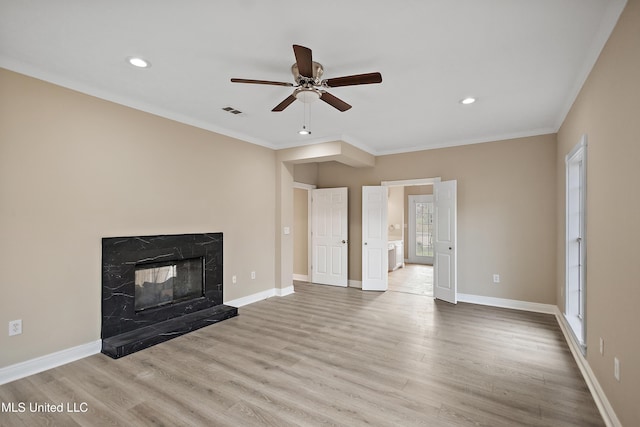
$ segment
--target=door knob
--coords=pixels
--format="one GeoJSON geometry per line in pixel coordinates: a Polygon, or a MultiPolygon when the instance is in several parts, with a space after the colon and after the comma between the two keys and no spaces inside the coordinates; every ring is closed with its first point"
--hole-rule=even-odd
{"type": "Polygon", "coordinates": [[[367,245],[367,242],[364,242],[364,245],[367,245]]]}
{"type": "Polygon", "coordinates": [[[342,240],[342,242],[343,244],[348,243],[348,240],[342,240]]]}

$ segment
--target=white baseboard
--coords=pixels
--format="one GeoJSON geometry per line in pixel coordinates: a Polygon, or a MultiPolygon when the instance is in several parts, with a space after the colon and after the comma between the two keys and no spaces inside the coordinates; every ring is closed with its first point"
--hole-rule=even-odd
{"type": "Polygon", "coordinates": [[[298,281],[309,282],[309,277],[308,275],[296,274],[294,272],[293,276],[293,280],[298,281]]]}
{"type": "Polygon", "coordinates": [[[554,313],[572,354],[584,378],[605,423],[609,427],[623,427],[606,396],[588,362],[583,355],[577,343],[573,338],[568,324],[565,317],[556,306],[554,313]]]}
{"type": "Polygon", "coordinates": [[[224,302],[224,304],[238,308],[256,302],[276,296],[283,297],[294,293],[294,288],[292,285],[285,288],[274,288],[263,291],[250,295],[236,299],[224,302]]]}
{"type": "Polygon", "coordinates": [[[224,301],[224,304],[235,307],[240,307],[263,300],[275,296],[275,288],[273,288],[243,297],[228,301],[224,301]]]}
{"type": "MultiPolygon", "coordinates": [[[[9,366],[0,369],[0,385],[13,381],[54,368],[101,352],[102,344],[102,340],[97,340],[92,342],[53,353],[9,366]]],[[[240,307],[255,302],[275,296],[283,297],[294,293],[294,286],[289,286],[285,288],[274,288],[241,298],[225,302],[225,304],[236,307],[240,307]]]]}
{"type": "Polygon", "coordinates": [[[352,280],[348,280],[348,287],[352,287],[362,289],[362,281],[352,280]]]}
{"type": "Polygon", "coordinates": [[[457,298],[459,302],[471,303],[476,304],[527,311],[551,314],[555,314],[557,309],[555,305],[530,302],[525,301],[499,298],[476,295],[458,293],[457,298]]]}
{"type": "Polygon", "coordinates": [[[294,286],[292,285],[285,288],[277,288],[275,289],[276,293],[276,296],[283,297],[294,293],[294,286]]]}
{"type": "Polygon", "coordinates": [[[92,342],[70,348],[46,355],[5,367],[0,369],[0,385],[32,375],[96,354],[101,352],[102,344],[102,340],[97,340],[92,342]]]}

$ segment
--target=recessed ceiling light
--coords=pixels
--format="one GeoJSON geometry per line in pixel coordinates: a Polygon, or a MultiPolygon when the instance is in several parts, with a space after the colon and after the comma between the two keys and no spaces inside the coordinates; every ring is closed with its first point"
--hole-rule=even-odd
{"type": "Polygon", "coordinates": [[[127,57],[127,62],[132,65],[139,68],[146,68],[150,67],[151,64],[147,61],[139,57],[127,57]]]}
{"type": "Polygon", "coordinates": [[[472,97],[468,97],[461,100],[460,101],[461,104],[467,105],[472,104],[477,101],[476,100],[476,99],[472,97]]]}

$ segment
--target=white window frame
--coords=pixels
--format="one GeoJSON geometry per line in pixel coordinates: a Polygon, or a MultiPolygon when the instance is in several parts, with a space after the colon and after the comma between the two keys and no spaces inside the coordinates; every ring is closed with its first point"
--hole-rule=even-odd
{"type": "MultiPolygon", "coordinates": [[[[429,257],[427,256],[422,256],[418,257],[416,254],[416,238],[415,233],[417,225],[416,222],[415,207],[416,203],[429,203],[433,204],[433,194],[427,195],[409,195],[408,200],[409,212],[408,216],[409,224],[407,236],[406,238],[408,246],[409,262],[422,264],[433,265],[435,254],[429,257]]],[[[436,224],[432,224],[433,227],[436,224]]],[[[434,230],[432,229],[432,234],[434,230]]],[[[433,249],[433,242],[432,247],[433,249]]]]}
{"type": "Polygon", "coordinates": [[[565,186],[565,285],[564,290],[565,302],[564,315],[570,327],[574,339],[585,356],[587,346],[586,337],[586,299],[587,295],[586,288],[587,255],[586,228],[587,161],[587,135],[582,135],[580,142],[565,156],[565,169],[566,173],[565,186]],[[579,186],[579,195],[577,203],[572,195],[573,186],[579,186]],[[577,272],[578,276],[577,283],[572,268],[575,264],[576,256],[578,260],[577,272]],[[570,300],[578,295],[578,304],[570,300]],[[575,229],[577,225],[578,229],[577,238],[575,229]]]}

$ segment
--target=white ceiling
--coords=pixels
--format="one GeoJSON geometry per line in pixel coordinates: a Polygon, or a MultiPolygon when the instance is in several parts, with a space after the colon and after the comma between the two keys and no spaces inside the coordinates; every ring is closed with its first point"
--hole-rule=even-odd
{"type": "Polygon", "coordinates": [[[135,108],[276,149],[340,139],[377,155],[556,132],[624,7],[626,0],[330,0],[319,1],[199,0],[101,0],[0,0],[0,66],[135,108]],[[378,71],[384,76],[382,84],[333,88],[328,91],[354,106],[343,114],[321,101],[309,105],[311,136],[298,136],[304,117],[303,103],[296,102],[278,114],[270,110],[291,93],[293,88],[230,83],[230,77],[294,82],[289,68],[294,62],[293,43],[312,48],[314,60],[325,66],[325,78],[378,71]],[[149,69],[135,69],[124,60],[129,56],[142,56],[153,64],[149,69]],[[468,107],[458,102],[468,95],[479,100],[468,107]],[[229,105],[244,112],[236,116],[221,110],[229,105]]]}

